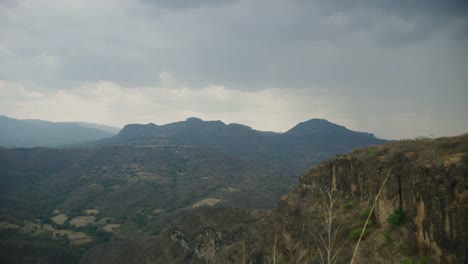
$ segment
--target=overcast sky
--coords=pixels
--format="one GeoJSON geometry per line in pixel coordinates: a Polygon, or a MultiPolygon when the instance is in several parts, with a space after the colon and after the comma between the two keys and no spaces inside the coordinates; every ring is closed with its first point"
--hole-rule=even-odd
{"type": "Polygon", "coordinates": [[[427,136],[457,135],[468,131],[468,1],[434,0],[364,0],[342,1],[320,0],[101,0],[17,0],[0,0],[0,114],[17,118],[36,118],[54,121],[85,121],[120,126],[130,123],[149,123],[163,124],[195,116],[207,120],[242,123],[261,130],[286,131],[297,123],[313,118],[324,118],[354,130],[370,132],[379,137],[393,139],[427,136]]]}

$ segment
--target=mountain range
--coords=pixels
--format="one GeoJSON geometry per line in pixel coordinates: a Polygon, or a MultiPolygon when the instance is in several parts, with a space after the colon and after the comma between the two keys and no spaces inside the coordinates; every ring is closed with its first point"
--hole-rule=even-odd
{"type": "Polygon", "coordinates": [[[119,129],[114,127],[82,122],[54,122],[31,119],[20,120],[0,115],[0,146],[9,147],[35,147],[39,146],[52,147],[57,147],[66,144],[71,144],[80,142],[96,140],[113,136],[117,133],[119,129]]]}
{"type": "Polygon", "coordinates": [[[339,154],[347,152],[358,147],[384,143],[389,141],[376,138],[373,134],[352,131],[346,128],[323,119],[313,119],[300,123],[284,133],[280,133],[259,131],[247,126],[239,124],[226,124],[221,121],[204,121],[198,118],[189,118],[184,121],[164,125],[146,124],[128,124],[115,136],[92,142],[74,145],[76,147],[96,147],[122,145],[149,146],[180,145],[196,145],[210,148],[237,156],[265,161],[278,161],[296,169],[296,173],[306,169],[311,165],[339,154]]]}

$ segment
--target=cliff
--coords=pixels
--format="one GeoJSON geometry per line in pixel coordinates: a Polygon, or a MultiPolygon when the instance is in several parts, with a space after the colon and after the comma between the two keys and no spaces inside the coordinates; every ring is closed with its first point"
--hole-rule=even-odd
{"type": "MultiPolygon", "coordinates": [[[[308,215],[310,208],[321,208],[324,202],[317,195],[319,189],[333,189],[337,195],[341,194],[340,199],[342,208],[336,208],[341,215],[337,217],[337,222],[345,226],[357,228],[362,225],[363,218],[355,216],[349,220],[350,213],[361,213],[371,207],[381,187],[381,194],[377,201],[372,217],[372,226],[368,228],[369,237],[365,239],[359,250],[360,263],[381,262],[396,263],[406,258],[420,258],[431,259],[438,263],[467,263],[468,235],[466,228],[468,224],[468,135],[450,138],[407,140],[358,150],[312,168],[300,178],[299,186],[294,192],[284,197],[277,209],[276,213],[283,217],[292,216],[285,221],[298,224],[305,219],[315,217],[308,215]],[[405,217],[396,223],[392,222],[397,213],[405,217]],[[387,238],[380,242],[379,236],[387,238]]],[[[342,254],[345,261],[348,250],[344,249],[342,254]]],[[[348,247],[354,247],[354,243],[348,243],[348,247]]]]}

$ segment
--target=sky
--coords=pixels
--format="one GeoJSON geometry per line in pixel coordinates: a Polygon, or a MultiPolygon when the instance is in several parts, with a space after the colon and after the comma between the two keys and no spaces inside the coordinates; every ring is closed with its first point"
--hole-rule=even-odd
{"type": "Polygon", "coordinates": [[[165,124],[195,116],[203,119],[245,124],[257,129],[284,132],[300,122],[315,118],[323,118],[354,130],[370,132],[381,138],[393,139],[458,135],[468,131],[468,2],[464,0],[356,0],[352,1],[310,0],[75,0],[0,0],[0,114],[16,118],[34,118],[53,121],[85,121],[121,127],[129,123],[146,123],[165,124]]]}

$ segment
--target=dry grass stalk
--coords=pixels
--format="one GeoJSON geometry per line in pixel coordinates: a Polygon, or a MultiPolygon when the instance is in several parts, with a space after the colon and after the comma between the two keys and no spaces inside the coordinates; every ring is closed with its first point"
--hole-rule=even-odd
{"type": "Polygon", "coordinates": [[[376,196],[370,211],[369,215],[368,215],[365,223],[359,238],[354,251],[352,258],[350,263],[353,264],[361,241],[365,232],[367,226],[369,222],[376,205],[384,186],[388,179],[391,172],[391,170],[390,168],[386,177],[382,183],[379,190],[378,194],[376,196]]]}
{"type": "Polygon", "coordinates": [[[317,250],[318,248],[319,261],[323,264],[333,264],[338,262],[338,258],[341,251],[344,245],[339,243],[338,242],[338,237],[341,226],[341,224],[336,225],[337,210],[336,206],[338,205],[340,200],[340,196],[336,196],[338,192],[337,185],[336,168],[335,163],[332,168],[332,182],[330,190],[325,191],[321,188],[319,189],[322,197],[324,208],[324,213],[323,213],[326,235],[322,235],[322,234],[314,225],[313,227],[315,232],[317,236],[316,240],[318,245],[317,250]]]}

